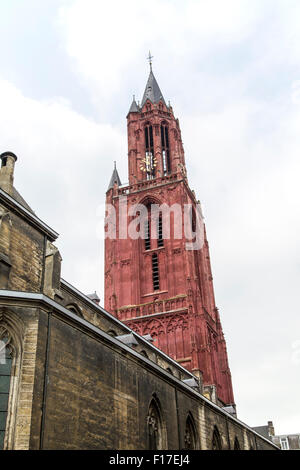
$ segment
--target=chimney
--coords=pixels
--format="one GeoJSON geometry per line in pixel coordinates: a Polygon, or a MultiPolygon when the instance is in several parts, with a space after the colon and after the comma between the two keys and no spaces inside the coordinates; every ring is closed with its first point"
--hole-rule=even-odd
{"type": "Polygon", "coordinates": [[[270,421],[268,423],[268,432],[270,437],[274,437],[275,436],[275,432],[273,423],[274,422],[270,421]]]}
{"type": "Polygon", "coordinates": [[[1,162],[0,175],[0,188],[6,192],[10,195],[12,195],[13,191],[14,171],[15,163],[17,159],[16,155],[11,152],[5,152],[0,155],[1,162]]]}

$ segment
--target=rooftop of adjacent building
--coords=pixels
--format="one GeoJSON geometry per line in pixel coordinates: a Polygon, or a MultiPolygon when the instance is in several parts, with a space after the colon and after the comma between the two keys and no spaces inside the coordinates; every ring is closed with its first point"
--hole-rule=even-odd
{"type": "Polygon", "coordinates": [[[253,430],[262,436],[271,441],[281,446],[283,450],[296,449],[300,449],[300,433],[288,434],[284,434],[276,435],[275,432],[274,426],[272,421],[269,421],[267,425],[260,426],[256,427],[252,427],[253,430]]]}

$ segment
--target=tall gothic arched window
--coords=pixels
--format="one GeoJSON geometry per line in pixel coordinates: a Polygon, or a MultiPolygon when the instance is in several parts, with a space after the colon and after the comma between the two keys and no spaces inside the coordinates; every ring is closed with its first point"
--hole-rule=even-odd
{"type": "Polygon", "coordinates": [[[155,167],[156,165],[154,155],[154,149],[153,132],[153,128],[151,124],[147,124],[145,127],[144,131],[145,137],[145,162],[144,160],[146,175],[147,179],[150,179],[155,178],[155,167]]]}
{"type": "Polygon", "coordinates": [[[147,217],[144,221],[144,235],[145,251],[152,249],[157,247],[152,244],[156,245],[156,244],[152,243],[152,238],[157,239],[157,246],[159,248],[164,246],[163,229],[163,222],[162,213],[158,213],[156,212],[152,213],[151,208],[151,203],[146,204],[147,213],[147,217]],[[156,224],[156,228],[157,234],[153,236],[154,228],[153,224],[156,224]]]}
{"type": "Polygon", "coordinates": [[[144,219],[144,236],[145,250],[150,250],[151,248],[151,203],[146,203],[148,204],[145,204],[147,211],[147,217],[145,221],[144,219]]]}
{"type": "Polygon", "coordinates": [[[148,444],[149,450],[162,450],[166,448],[166,434],[161,411],[160,405],[156,397],[153,397],[150,404],[147,419],[147,424],[148,444]]]}
{"type": "Polygon", "coordinates": [[[213,433],[212,444],[212,450],[221,450],[222,448],[221,437],[217,427],[215,426],[213,433]]]}
{"type": "Polygon", "coordinates": [[[4,335],[0,341],[0,450],[3,450],[5,437],[7,419],[8,409],[9,397],[11,382],[11,378],[13,355],[13,350],[9,342],[9,337],[4,335]]]}
{"type": "Polygon", "coordinates": [[[186,421],[186,426],[185,430],[184,443],[185,449],[195,450],[197,447],[196,431],[195,426],[193,419],[190,414],[189,414],[186,421]]]}
{"type": "Polygon", "coordinates": [[[157,233],[158,239],[158,243],[157,241],[158,247],[164,247],[163,229],[163,223],[162,214],[160,214],[157,221],[157,227],[158,235],[157,233]]]}
{"type": "Polygon", "coordinates": [[[24,333],[24,326],[22,320],[12,311],[7,311],[6,308],[0,308],[0,450],[5,449],[12,449],[15,435],[16,412],[16,408],[18,393],[18,387],[20,376],[22,357],[22,348],[24,333]]]}
{"type": "Polygon", "coordinates": [[[148,217],[144,223],[145,241],[145,250],[150,250],[151,248],[151,233],[150,218],[148,217]]]}
{"type": "Polygon", "coordinates": [[[161,125],[161,139],[162,157],[163,171],[164,175],[171,173],[170,149],[169,146],[169,138],[168,127],[164,121],[161,125]]]}

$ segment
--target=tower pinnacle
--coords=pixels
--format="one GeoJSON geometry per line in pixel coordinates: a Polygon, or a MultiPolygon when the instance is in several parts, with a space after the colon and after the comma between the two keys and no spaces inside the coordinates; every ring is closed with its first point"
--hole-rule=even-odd
{"type": "Polygon", "coordinates": [[[121,181],[116,167],[116,163],[114,160],[114,168],[110,182],[108,188],[107,192],[108,191],[114,187],[114,184],[117,184],[117,186],[121,186],[121,181]]]}

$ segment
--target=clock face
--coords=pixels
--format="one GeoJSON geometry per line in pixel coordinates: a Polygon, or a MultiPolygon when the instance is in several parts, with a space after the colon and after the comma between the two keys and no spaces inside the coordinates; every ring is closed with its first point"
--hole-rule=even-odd
{"type": "Polygon", "coordinates": [[[149,173],[154,170],[154,169],[157,165],[157,159],[154,157],[150,157],[152,156],[148,155],[143,159],[141,161],[140,167],[141,171],[149,173]]]}

